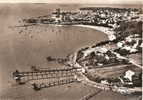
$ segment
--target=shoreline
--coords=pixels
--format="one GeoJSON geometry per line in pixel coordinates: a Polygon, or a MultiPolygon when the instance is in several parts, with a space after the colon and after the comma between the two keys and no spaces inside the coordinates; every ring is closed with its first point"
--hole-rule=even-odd
{"type": "Polygon", "coordinates": [[[112,40],[116,39],[116,35],[115,37],[114,32],[112,29],[106,27],[98,26],[84,25],[79,25],[81,24],[77,25],[71,25],[74,26],[86,28],[89,28],[97,30],[102,32],[106,34],[107,34],[108,38],[108,39],[112,41],[112,40]]]}
{"type": "MultiPolygon", "coordinates": [[[[100,83],[102,84],[99,84],[95,81],[93,81],[89,79],[84,75],[81,73],[82,77],[82,78],[81,82],[90,86],[92,86],[96,88],[98,88],[104,90],[110,90],[110,89],[115,92],[122,93],[120,94],[125,93],[130,94],[134,92],[141,92],[141,89],[136,87],[135,86],[132,90],[132,88],[120,87],[114,87],[113,85],[112,89],[109,85],[109,88],[107,85],[100,83]]],[[[112,41],[112,37],[111,39],[110,36],[114,36],[115,38],[116,39],[115,35],[114,35],[114,31],[112,29],[104,27],[100,26],[102,27],[98,26],[84,25],[72,25],[74,26],[86,28],[90,28],[93,29],[98,30],[106,34],[107,34],[108,38],[108,39],[112,41]]],[[[82,68],[84,67],[80,66],[76,61],[75,62],[76,56],[73,61],[73,63],[74,63],[76,67],[82,68]]],[[[140,68],[142,68],[142,66],[140,66],[137,64],[131,61],[130,62],[140,68]]],[[[128,59],[127,58],[120,56],[117,57],[124,59],[128,59]]],[[[116,55],[118,55],[117,53],[116,55]]]]}

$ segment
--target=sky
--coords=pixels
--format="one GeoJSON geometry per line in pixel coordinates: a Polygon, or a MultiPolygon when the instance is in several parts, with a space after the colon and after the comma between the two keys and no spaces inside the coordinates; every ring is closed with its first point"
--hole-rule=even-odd
{"type": "Polygon", "coordinates": [[[69,3],[86,4],[143,4],[143,0],[0,0],[0,3],[31,3],[29,2],[34,3],[63,3],[61,4],[66,3],[64,4],[69,3]]]}

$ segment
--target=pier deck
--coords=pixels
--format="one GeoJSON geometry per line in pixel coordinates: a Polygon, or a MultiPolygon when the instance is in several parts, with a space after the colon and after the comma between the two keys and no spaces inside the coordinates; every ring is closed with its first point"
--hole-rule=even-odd
{"type": "Polygon", "coordinates": [[[35,71],[19,72],[20,71],[13,72],[13,77],[16,81],[19,84],[23,84],[28,83],[32,84],[33,88],[37,90],[42,89],[40,88],[45,88],[54,86],[67,84],[75,82],[77,82],[77,80],[75,76],[76,76],[76,74],[79,70],[76,68],[64,68],[62,69],[43,69],[35,71]]]}

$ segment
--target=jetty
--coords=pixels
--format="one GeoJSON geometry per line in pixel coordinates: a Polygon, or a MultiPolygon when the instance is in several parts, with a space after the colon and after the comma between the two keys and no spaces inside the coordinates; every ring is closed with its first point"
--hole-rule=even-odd
{"type": "Polygon", "coordinates": [[[33,87],[36,90],[40,90],[38,89],[45,88],[55,86],[61,85],[68,84],[75,82],[79,82],[78,81],[76,78],[76,74],[79,72],[79,68],[68,68],[52,69],[44,69],[40,68],[42,69],[37,70],[39,69],[36,70],[21,72],[17,70],[14,72],[13,73],[13,77],[16,81],[19,84],[23,84],[30,83],[33,87]]]}

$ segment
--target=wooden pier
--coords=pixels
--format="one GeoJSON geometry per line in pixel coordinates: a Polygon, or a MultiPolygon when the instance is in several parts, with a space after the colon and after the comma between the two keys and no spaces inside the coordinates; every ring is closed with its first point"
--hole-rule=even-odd
{"type": "Polygon", "coordinates": [[[16,70],[17,71],[13,72],[13,77],[19,85],[20,84],[24,84],[28,82],[28,83],[32,84],[32,85],[35,90],[40,90],[38,89],[44,88],[60,85],[67,84],[75,82],[77,82],[77,80],[75,76],[76,74],[79,70],[76,68],[64,68],[62,69],[43,69],[36,71],[18,72],[20,71],[16,70]]]}
{"type": "Polygon", "coordinates": [[[56,86],[68,84],[76,82],[78,82],[76,78],[74,77],[67,77],[65,78],[61,79],[63,78],[59,79],[55,79],[54,81],[40,82],[39,83],[37,82],[33,82],[32,85],[34,90],[39,90],[43,88],[47,88],[56,86]]]}

